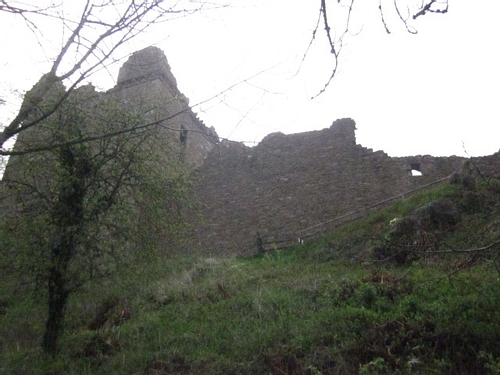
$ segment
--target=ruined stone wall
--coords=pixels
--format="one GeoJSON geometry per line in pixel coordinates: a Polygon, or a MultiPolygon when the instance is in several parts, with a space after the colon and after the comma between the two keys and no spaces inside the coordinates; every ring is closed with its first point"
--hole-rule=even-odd
{"type": "Polygon", "coordinates": [[[494,178],[492,179],[500,180],[500,151],[488,156],[478,157],[471,158],[465,165],[467,172],[474,176],[481,176],[487,179],[494,178]]]}
{"type": "MultiPolygon", "coordinates": [[[[180,93],[164,53],[154,46],[132,54],[120,71],[117,86],[104,95],[114,96],[131,111],[137,111],[141,120],[148,113],[150,123],[161,128],[158,153],[165,149],[165,158],[172,154],[172,150],[180,156],[179,160],[196,167],[192,202],[195,207],[203,207],[202,211],[192,212],[194,231],[188,235],[190,245],[207,253],[220,254],[251,254],[257,252],[257,238],[278,238],[283,235],[293,237],[305,229],[319,225],[344,214],[363,209],[388,198],[402,194],[445,177],[462,168],[465,158],[420,156],[394,158],[381,151],[375,152],[356,143],[354,121],[350,119],[337,120],[327,129],[289,135],[278,133],[270,134],[256,147],[250,148],[241,143],[224,141],[220,144],[214,129],[206,127],[189,108],[188,99],[180,93]],[[412,176],[411,170],[419,170],[423,176],[412,176]]],[[[473,160],[486,173],[498,176],[500,172],[500,153],[488,157],[473,160]]],[[[32,135],[35,131],[22,133],[18,141],[20,145],[32,135]]],[[[12,158],[9,164],[12,170],[19,170],[15,166],[16,158],[12,158]]]]}
{"type": "Polygon", "coordinates": [[[232,253],[247,254],[257,251],[257,237],[278,239],[283,235],[293,234],[346,213],[359,210],[390,197],[404,193],[444,177],[461,168],[464,159],[457,157],[441,157],[421,156],[393,158],[380,151],[376,152],[356,144],[354,120],[349,119],[336,120],[330,128],[317,131],[288,135],[277,133],[269,135],[256,147],[250,148],[239,143],[225,142],[207,158],[205,164],[198,171],[197,197],[205,206],[205,223],[199,225],[195,236],[199,247],[210,253],[232,253]],[[412,176],[411,169],[419,169],[423,176],[412,176]]]}

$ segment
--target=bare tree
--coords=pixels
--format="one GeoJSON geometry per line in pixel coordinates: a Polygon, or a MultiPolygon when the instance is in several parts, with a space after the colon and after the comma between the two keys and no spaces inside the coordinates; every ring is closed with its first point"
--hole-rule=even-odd
{"type": "Polygon", "coordinates": [[[56,20],[61,23],[65,34],[69,35],[53,57],[50,69],[42,78],[25,96],[23,104],[18,112],[0,133],[0,148],[4,147],[6,141],[23,131],[37,125],[56,111],[67,98],[70,93],[92,74],[112,63],[114,56],[118,49],[153,25],[176,17],[180,17],[195,12],[197,8],[181,9],[178,1],[150,0],[139,1],[133,0],[87,0],[75,4],[82,5],[76,17],[68,16],[64,13],[63,4],[46,6],[38,5],[27,5],[13,1],[4,0],[0,1],[0,11],[19,18],[35,34],[39,33],[37,25],[40,19],[45,18],[56,20]],[[70,83],[66,93],[53,103],[52,108],[45,108],[43,113],[33,116],[44,97],[56,83],[64,81],[70,83]]]}

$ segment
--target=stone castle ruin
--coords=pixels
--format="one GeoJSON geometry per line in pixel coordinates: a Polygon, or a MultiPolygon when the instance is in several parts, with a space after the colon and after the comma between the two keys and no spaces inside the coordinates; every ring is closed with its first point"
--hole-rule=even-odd
{"type": "MultiPolygon", "coordinates": [[[[191,111],[188,100],[179,90],[164,53],[156,47],[149,47],[133,54],[120,70],[117,85],[106,94],[115,96],[131,108],[141,108],[155,102],[155,118],[165,119],[159,123],[162,128],[161,137],[166,147],[173,148],[184,157],[178,160],[192,165],[195,181],[191,198],[201,212],[193,215],[193,231],[187,236],[189,245],[211,254],[252,254],[272,243],[279,247],[281,243],[306,239],[331,229],[338,224],[337,219],[368,210],[375,205],[444,179],[463,168],[466,159],[459,157],[434,157],[430,156],[392,157],[381,151],[374,151],[357,144],[355,136],[355,122],[351,119],[336,120],[330,127],[322,130],[288,135],[277,133],[270,134],[253,148],[231,141],[220,141],[213,127],[209,128],[191,111]]],[[[489,157],[479,158],[488,174],[500,174],[500,152],[489,157]]]]}
{"type": "Polygon", "coordinates": [[[269,135],[253,149],[235,142],[222,142],[218,152],[212,152],[198,172],[200,180],[198,189],[199,197],[206,205],[206,217],[211,220],[199,228],[197,235],[202,248],[215,252],[237,250],[245,253],[262,243],[278,247],[291,241],[298,241],[335,227],[334,219],[350,213],[362,212],[371,206],[392,197],[401,195],[444,178],[462,168],[463,158],[421,156],[394,158],[381,151],[374,151],[356,144],[355,133],[355,122],[350,119],[341,119],[334,122],[330,128],[298,134],[286,135],[279,133],[269,135]],[[412,176],[412,170],[419,170],[422,176],[412,176]]]}

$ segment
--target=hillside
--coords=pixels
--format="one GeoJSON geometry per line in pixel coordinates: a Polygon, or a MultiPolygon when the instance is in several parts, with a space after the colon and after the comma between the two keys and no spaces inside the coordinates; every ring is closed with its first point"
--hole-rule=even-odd
{"type": "Polygon", "coordinates": [[[0,323],[2,356],[0,374],[11,374],[315,374],[500,374],[500,291],[498,258],[500,242],[500,183],[495,179],[455,176],[452,181],[372,213],[367,217],[345,225],[315,241],[283,251],[273,251],[246,258],[211,258],[204,254],[163,258],[139,269],[120,269],[110,278],[87,284],[71,296],[61,352],[56,358],[42,356],[39,343],[43,332],[45,296],[37,293],[36,285],[27,281],[6,256],[2,262],[2,277],[0,323]]]}

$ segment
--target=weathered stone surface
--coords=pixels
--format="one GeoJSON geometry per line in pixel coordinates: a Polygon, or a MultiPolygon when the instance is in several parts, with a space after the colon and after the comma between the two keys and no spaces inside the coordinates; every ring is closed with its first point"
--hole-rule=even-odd
{"type": "Polygon", "coordinates": [[[120,69],[117,82],[119,86],[128,82],[146,80],[152,77],[161,77],[167,80],[170,85],[177,87],[177,82],[171,71],[171,69],[167,59],[163,51],[156,47],[151,46],[139,51],[135,52],[120,69]]]}
{"type": "MultiPolygon", "coordinates": [[[[325,232],[332,229],[338,223],[332,219],[354,212],[349,218],[358,217],[374,204],[395,196],[401,196],[414,189],[447,177],[455,171],[460,171],[467,159],[454,156],[448,157],[416,156],[394,158],[381,151],[374,151],[357,144],[355,136],[355,122],[350,119],[337,120],[327,129],[288,135],[273,132],[252,149],[241,143],[226,141],[219,142],[215,129],[206,127],[189,108],[188,100],[178,89],[164,53],[156,47],[150,47],[133,54],[120,71],[117,86],[104,95],[112,95],[137,112],[150,110],[152,123],[157,123],[162,129],[160,136],[165,149],[173,149],[180,155],[180,159],[196,168],[197,183],[191,200],[195,207],[203,207],[203,220],[198,220],[200,212],[193,212],[193,225],[195,229],[189,236],[192,241],[190,246],[210,254],[248,254],[257,252],[257,232],[263,238],[274,238],[278,241],[288,240],[294,236],[325,232]],[[423,176],[412,176],[411,170],[419,170],[423,176]]],[[[480,174],[500,178],[500,152],[487,157],[474,158],[467,163],[465,172],[474,175],[480,174]]],[[[17,142],[24,140],[22,133],[17,142]]]]}
{"type": "Polygon", "coordinates": [[[165,147],[172,148],[183,157],[185,162],[198,166],[202,164],[209,153],[219,142],[218,135],[213,127],[208,128],[196,115],[189,106],[189,100],[178,89],[176,80],[172,73],[166,57],[163,51],[156,47],[148,47],[131,55],[127,61],[120,70],[117,85],[109,93],[137,110],[149,110],[151,114],[151,121],[159,123],[163,130],[163,138],[165,142],[165,147]]]}
{"type": "Polygon", "coordinates": [[[217,151],[210,154],[202,167],[198,169],[199,183],[197,189],[197,196],[205,206],[205,223],[200,224],[195,235],[200,248],[210,253],[236,253],[245,254],[257,252],[257,233],[263,238],[289,238],[298,240],[299,236],[331,230],[336,224],[332,219],[353,212],[360,212],[350,218],[359,217],[373,204],[395,196],[400,196],[412,190],[448,176],[456,170],[460,170],[465,159],[457,157],[442,157],[420,156],[393,158],[381,151],[376,152],[356,144],[355,133],[355,122],[350,119],[342,119],[334,122],[330,128],[321,130],[289,135],[274,133],[265,138],[253,149],[240,144],[223,142],[217,151]],[[414,167],[421,171],[422,176],[412,176],[411,171],[414,167]]]}

